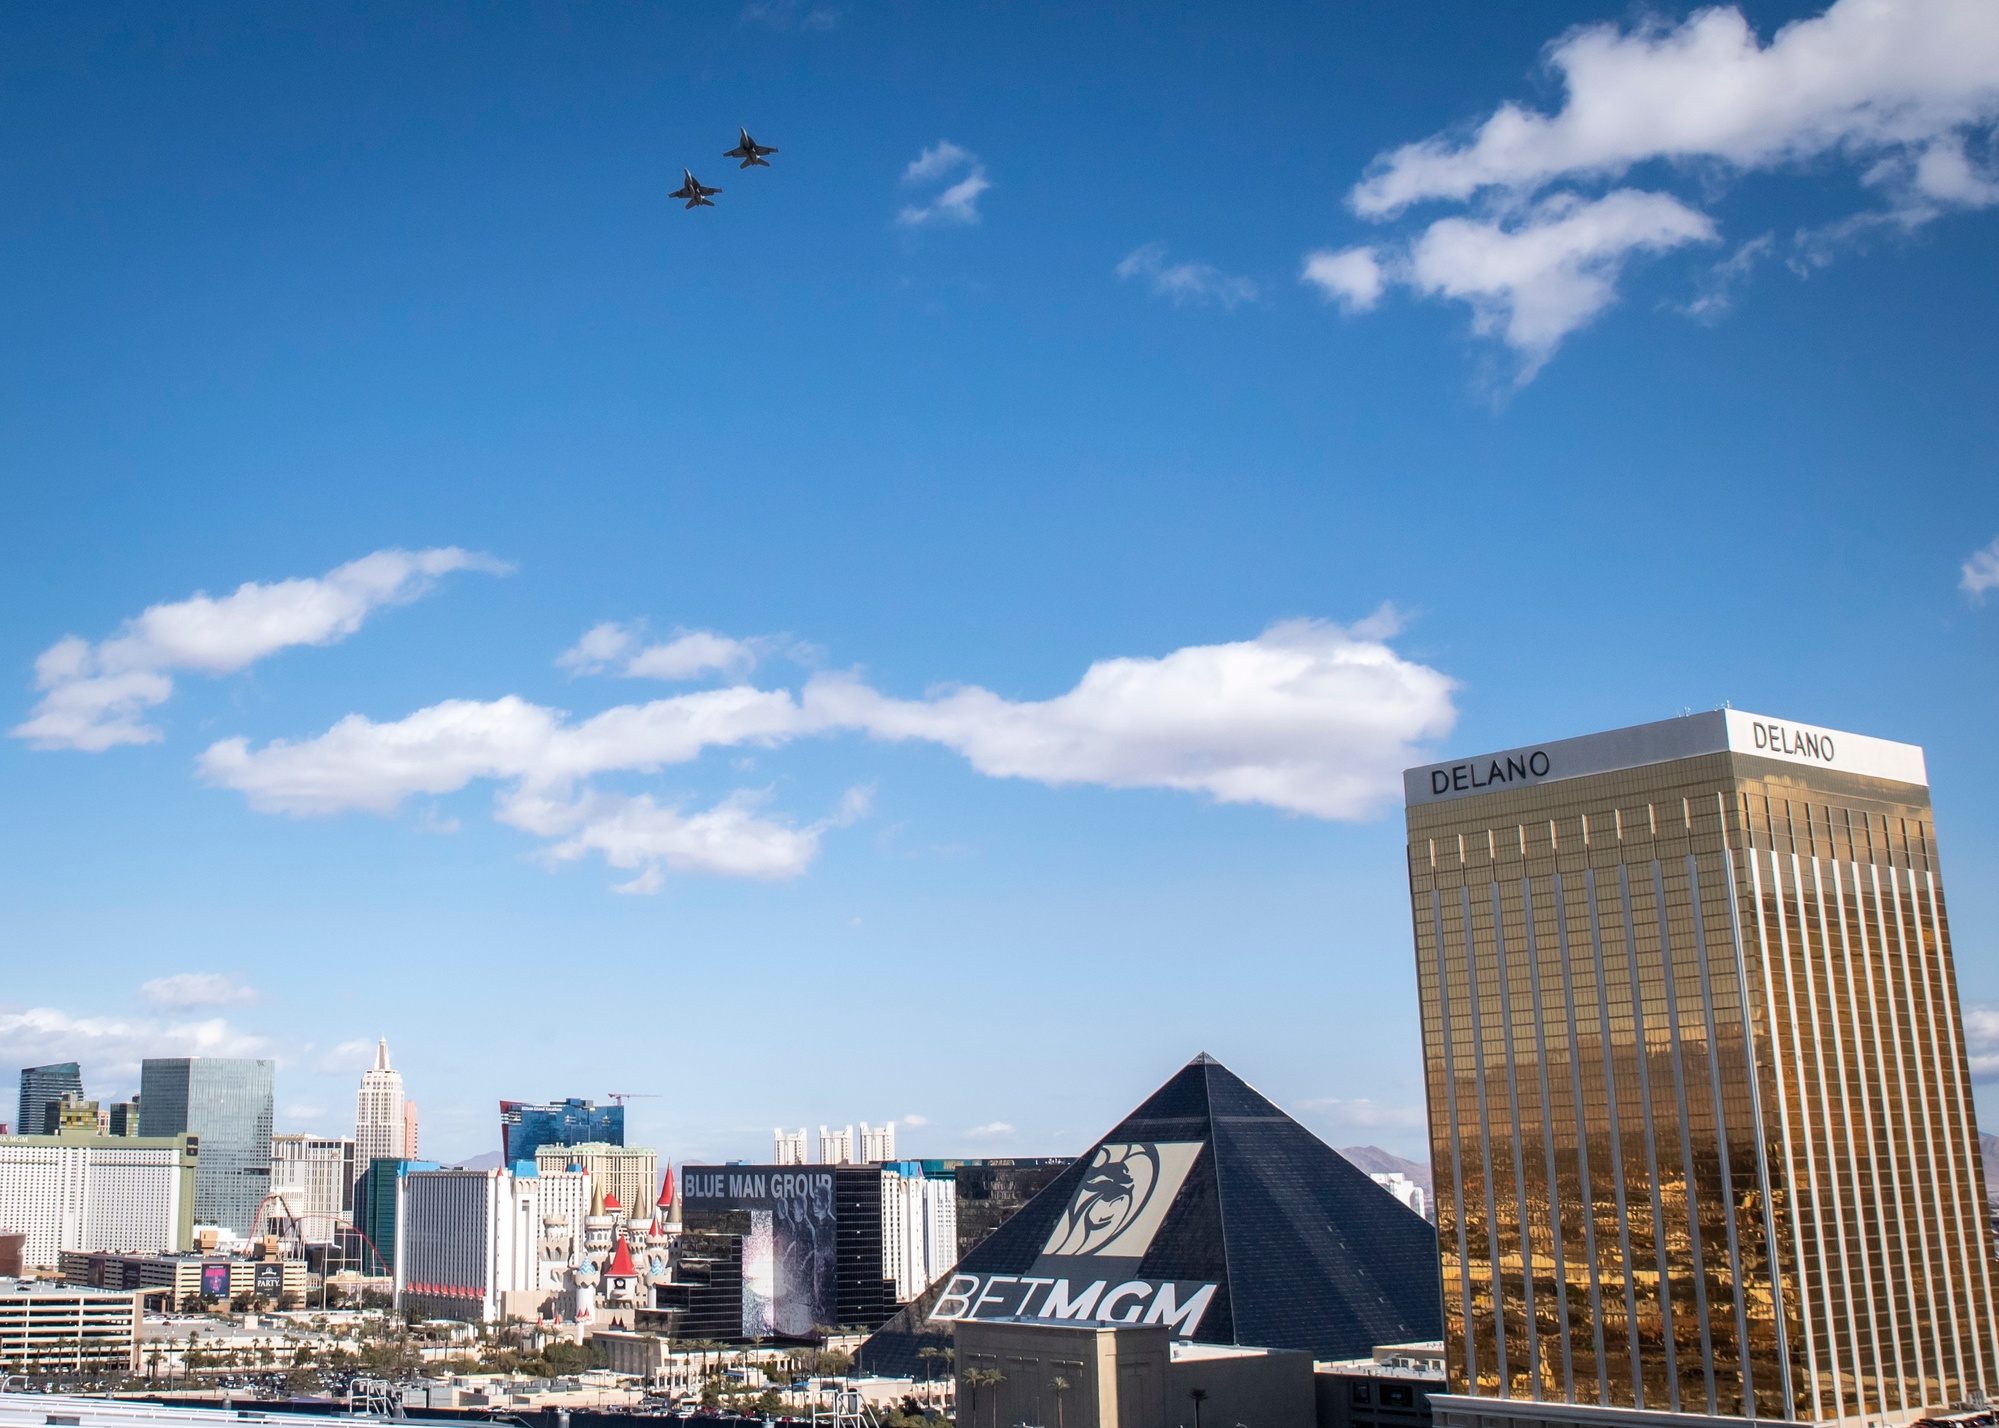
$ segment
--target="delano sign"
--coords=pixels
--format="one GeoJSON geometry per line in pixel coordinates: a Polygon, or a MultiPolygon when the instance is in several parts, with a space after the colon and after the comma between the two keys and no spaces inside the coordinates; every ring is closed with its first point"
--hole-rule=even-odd
{"type": "Polygon", "coordinates": [[[1193,1335],[1218,1290],[1214,1282],[1147,1279],[1136,1271],[1201,1150],[1202,1142],[1107,1143],[1099,1147],[1068,1205],[1052,1229],[1029,1274],[953,1274],[928,1318],[935,1322],[1009,1320],[1013,1321],[1160,1325],[1183,1337],[1193,1335]]]}
{"type": "Polygon", "coordinates": [[[1926,765],[1921,747],[1726,709],[1405,770],[1405,802],[1420,805],[1721,752],[1805,765],[1927,787],[1926,765]]]}

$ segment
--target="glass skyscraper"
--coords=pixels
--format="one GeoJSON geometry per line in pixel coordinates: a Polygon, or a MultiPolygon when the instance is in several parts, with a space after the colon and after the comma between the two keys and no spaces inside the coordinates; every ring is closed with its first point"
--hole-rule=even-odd
{"type": "Polygon", "coordinates": [[[500,1103],[503,1162],[510,1167],[516,1161],[533,1162],[541,1147],[600,1143],[623,1147],[625,1142],[624,1107],[620,1104],[600,1108],[587,1099],[569,1098],[558,1103],[539,1104],[504,1101],[500,1103]]]}
{"type": "Polygon", "coordinates": [[[81,1101],[83,1092],[79,1063],[71,1062],[23,1068],[20,1073],[18,1112],[15,1134],[38,1135],[50,1133],[47,1123],[49,1106],[59,1103],[65,1094],[73,1095],[81,1101]]]}
{"type": "Polygon", "coordinates": [[[189,1134],[199,1138],[195,1190],[195,1218],[200,1223],[221,1225],[247,1236],[256,1232],[259,1208],[269,1188],[273,1122],[273,1062],[267,1059],[205,1058],[146,1059],[141,1067],[140,1134],[147,1137],[189,1134]]]}
{"type": "Polygon", "coordinates": [[[1439,1424],[1573,1421],[1578,1406],[1781,1419],[1903,1422],[1999,1389],[1985,1187],[1922,750],[1727,710],[1410,770],[1406,779],[1410,876],[1442,1267],[1450,1396],[1432,1396],[1439,1424]]]}

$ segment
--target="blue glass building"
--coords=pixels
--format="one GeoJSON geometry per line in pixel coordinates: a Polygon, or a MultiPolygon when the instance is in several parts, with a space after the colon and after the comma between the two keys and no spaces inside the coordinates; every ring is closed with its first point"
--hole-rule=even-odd
{"type": "Polygon", "coordinates": [[[569,1098],[560,1102],[544,1104],[501,1101],[502,1160],[509,1164],[520,1160],[532,1164],[540,1147],[601,1143],[619,1146],[625,1145],[624,1106],[597,1107],[591,1100],[569,1098]]]}

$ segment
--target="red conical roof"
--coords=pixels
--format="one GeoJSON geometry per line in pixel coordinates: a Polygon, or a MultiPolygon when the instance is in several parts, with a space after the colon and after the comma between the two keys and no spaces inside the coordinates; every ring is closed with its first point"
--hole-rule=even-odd
{"type": "Polygon", "coordinates": [[[623,1207],[614,1193],[609,1193],[604,1196],[603,1207],[605,1211],[621,1211],[623,1207]]]}
{"type": "Polygon", "coordinates": [[[632,1277],[636,1276],[636,1270],[625,1240],[621,1237],[617,1239],[615,1251],[611,1260],[604,1270],[605,1275],[632,1277]]]}
{"type": "Polygon", "coordinates": [[[665,1171],[661,1190],[656,1201],[656,1206],[663,1209],[670,1208],[673,1202],[674,1186],[673,1175],[669,1164],[665,1171]]]}

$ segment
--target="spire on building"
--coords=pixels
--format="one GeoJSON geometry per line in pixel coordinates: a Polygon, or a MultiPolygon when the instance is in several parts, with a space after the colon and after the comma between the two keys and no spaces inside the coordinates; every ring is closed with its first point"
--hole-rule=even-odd
{"type": "Polygon", "coordinates": [[[388,1071],[392,1069],[385,1038],[379,1038],[378,1042],[374,1070],[380,1072],[388,1071]]]}
{"type": "Polygon", "coordinates": [[[626,1241],[621,1236],[616,1242],[612,1258],[603,1271],[606,1276],[635,1276],[637,1272],[631,1257],[626,1241]]]}
{"type": "Polygon", "coordinates": [[[675,1183],[670,1163],[664,1171],[661,1189],[655,1203],[657,1208],[670,1211],[674,1198],[675,1183]]]}

